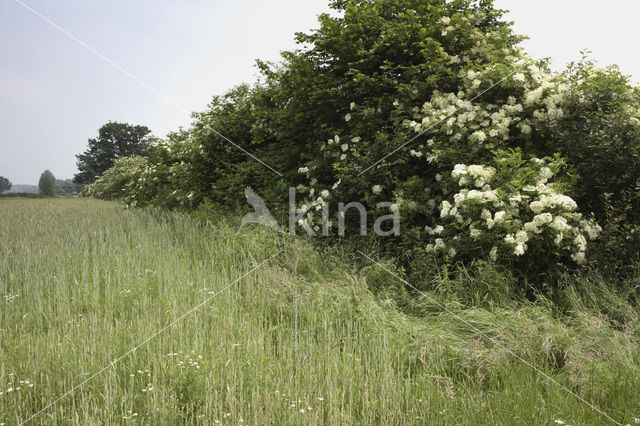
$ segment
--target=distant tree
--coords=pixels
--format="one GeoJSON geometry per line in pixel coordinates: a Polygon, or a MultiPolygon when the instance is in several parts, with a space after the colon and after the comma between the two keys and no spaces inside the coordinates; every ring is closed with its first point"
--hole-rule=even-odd
{"type": "Polygon", "coordinates": [[[71,194],[78,193],[83,189],[83,185],[76,183],[74,183],[72,179],[56,179],[56,184],[60,193],[63,194],[71,194]]]}
{"type": "Polygon", "coordinates": [[[94,181],[113,165],[115,159],[134,155],[138,155],[142,153],[148,141],[147,137],[151,131],[146,126],[132,125],[126,123],[110,122],[99,128],[99,134],[97,138],[88,140],[88,148],[84,153],[77,155],[77,165],[79,173],[74,176],[74,182],[80,184],[87,184],[94,181]]]}
{"type": "Polygon", "coordinates": [[[5,192],[10,190],[12,186],[12,184],[6,177],[0,176],[0,193],[5,192]]]}
{"type": "Polygon", "coordinates": [[[56,180],[54,175],[49,170],[45,170],[40,177],[38,186],[40,194],[53,197],[56,195],[57,189],[56,180]]]}

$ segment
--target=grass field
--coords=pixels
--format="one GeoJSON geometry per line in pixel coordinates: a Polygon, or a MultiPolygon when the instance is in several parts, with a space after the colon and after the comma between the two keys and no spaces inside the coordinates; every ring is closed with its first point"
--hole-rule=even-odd
{"type": "Polygon", "coordinates": [[[374,266],[359,272],[338,255],[320,254],[300,240],[286,239],[256,226],[239,233],[223,219],[204,222],[183,214],[141,209],[128,210],[117,204],[85,199],[2,199],[0,209],[0,423],[8,424],[213,424],[554,424],[558,419],[570,424],[635,424],[640,416],[640,323],[637,306],[629,295],[613,294],[602,280],[585,278],[567,289],[562,308],[545,302],[492,306],[470,306],[443,292],[415,298],[411,309],[401,309],[393,292],[370,292],[371,281],[388,280],[389,287],[404,292],[392,276],[374,266]],[[430,297],[445,305],[450,312],[443,311],[430,297]]]}

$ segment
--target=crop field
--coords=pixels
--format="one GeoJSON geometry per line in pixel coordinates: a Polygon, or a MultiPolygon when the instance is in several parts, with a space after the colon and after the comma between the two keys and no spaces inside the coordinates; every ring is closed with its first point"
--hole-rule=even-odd
{"type": "MultiPolygon", "coordinates": [[[[223,217],[196,218],[192,215],[149,209],[127,209],[118,204],[90,199],[14,199],[0,199],[0,423],[5,424],[328,424],[572,424],[632,424],[640,422],[640,322],[636,306],[628,295],[614,294],[595,274],[567,284],[561,308],[543,301],[490,304],[463,303],[446,290],[413,297],[410,305],[403,305],[396,293],[406,292],[401,282],[374,264],[360,269],[338,255],[320,251],[307,243],[254,225],[237,234],[237,224],[223,217]],[[373,284],[386,281],[385,291],[376,291],[373,284]]],[[[479,286],[498,285],[488,276],[467,278],[479,286]]]]}

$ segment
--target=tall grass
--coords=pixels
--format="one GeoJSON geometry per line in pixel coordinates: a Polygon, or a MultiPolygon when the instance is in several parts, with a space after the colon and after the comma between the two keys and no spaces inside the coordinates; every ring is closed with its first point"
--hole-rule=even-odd
{"type": "Polygon", "coordinates": [[[618,297],[599,284],[600,298],[608,298],[609,314],[592,298],[568,291],[562,315],[550,302],[497,307],[466,306],[449,295],[431,294],[456,314],[445,312],[425,297],[410,296],[413,310],[400,309],[405,289],[373,267],[357,273],[340,256],[320,255],[300,240],[284,239],[258,226],[239,233],[223,219],[204,222],[187,215],[154,210],[127,210],[117,204],[85,199],[38,200],[0,199],[0,423],[101,424],[136,422],[155,424],[440,424],[552,424],[559,419],[571,424],[613,423],[604,416],[514,357],[515,353],[620,423],[632,423],[640,414],[640,369],[638,311],[627,299],[618,297]],[[208,299],[212,299],[159,334],[163,329],[208,299]],[[489,342],[479,331],[500,341],[501,347],[489,342]]]}

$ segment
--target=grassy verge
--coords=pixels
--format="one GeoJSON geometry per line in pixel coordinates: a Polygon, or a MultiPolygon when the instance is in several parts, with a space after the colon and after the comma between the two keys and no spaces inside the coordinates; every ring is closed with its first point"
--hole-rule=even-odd
{"type": "Polygon", "coordinates": [[[588,404],[592,404],[619,423],[632,423],[640,414],[640,320],[631,296],[616,294],[597,276],[568,286],[561,308],[545,302],[494,306],[472,306],[439,292],[412,299],[412,310],[398,309],[405,290],[392,276],[374,266],[358,272],[340,258],[316,252],[300,240],[286,239],[257,226],[239,233],[225,221],[203,223],[183,214],[152,210],[127,210],[117,204],[85,199],[0,200],[0,423],[19,424],[58,399],[29,423],[90,424],[137,422],[160,424],[327,424],[551,424],[560,419],[570,424],[614,424],[588,404]],[[445,312],[433,300],[447,307],[445,312]]]}

